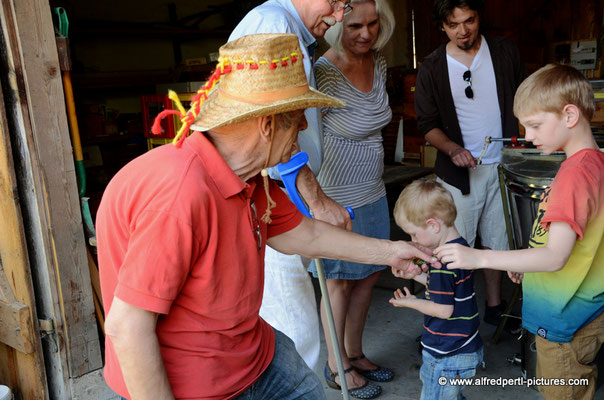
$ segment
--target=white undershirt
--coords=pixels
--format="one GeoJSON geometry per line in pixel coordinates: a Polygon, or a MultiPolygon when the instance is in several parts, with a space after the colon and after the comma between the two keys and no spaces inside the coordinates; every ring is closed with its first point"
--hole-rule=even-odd
{"type": "MultiPolygon", "coordinates": [[[[486,40],[481,36],[481,45],[470,67],[472,87],[474,95],[472,99],[466,97],[465,90],[468,84],[463,78],[464,73],[468,70],[466,66],[447,54],[447,63],[451,90],[465,148],[469,150],[476,159],[483,149],[485,137],[502,138],[502,131],[501,112],[499,106],[494,68],[486,40]]],[[[483,164],[492,164],[500,161],[502,142],[492,142],[482,159],[483,164]]]]}

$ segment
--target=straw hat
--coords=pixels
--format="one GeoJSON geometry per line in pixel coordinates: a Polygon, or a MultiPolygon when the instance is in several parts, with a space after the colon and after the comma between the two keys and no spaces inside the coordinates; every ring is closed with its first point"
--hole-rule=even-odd
{"type": "Polygon", "coordinates": [[[222,71],[216,87],[201,104],[191,130],[206,131],[218,127],[263,116],[314,107],[340,107],[346,105],[339,100],[323,94],[309,87],[304,69],[302,57],[297,36],[292,34],[258,34],[245,36],[222,46],[219,51],[220,56],[217,71],[222,71]]]}

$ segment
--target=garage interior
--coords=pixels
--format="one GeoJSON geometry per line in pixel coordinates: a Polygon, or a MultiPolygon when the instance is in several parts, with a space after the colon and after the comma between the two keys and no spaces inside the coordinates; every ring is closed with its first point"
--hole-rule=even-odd
{"type": "MultiPolygon", "coordinates": [[[[168,88],[177,91],[184,100],[198,89],[214,68],[218,48],[225,43],[232,29],[251,8],[263,2],[258,0],[104,0],[1,0],[0,105],[0,129],[3,140],[0,146],[2,220],[0,232],[0,320],[10,322],[0,329],[0,383],[10,387],[17,399],[72,399],[112,398],[102,379],[103,351],[103,314],[95,257],[93,223],[104,188],[115,173],[128,162],[152,148],[170,142],[180,121],[165,120],[166,137],[152,137],[150,129],[154,116],[163,109],[175,107],[167,97],[168,88]]],[[[488,0],[481,16],[482,34],[505,36],[515,41],[529,74],[549,62],[568,63],[582,70],[593,83],[598,103],[593,123],[595,135],[604,132],[604,68],[602,56],[604,29],[604,0],[488,0]]],[[[420,0],[389,0],[397,22],[395,33],[383,52],[388,62],[387,88],[394,118],[383,131],[388,196],[391,206],[403,186],[416,177],[429,174],[436,152],[417,131],[413,95],[417,66],[446,38],[431,19],[432,2],[420,0]]],[[[389,292],[392,284],[386,276],[380,286],[389,292]]],[[[320,41],[318,56],[327,49],[326,42],[320,41]]],[[[402,398],[395,389],[391,397],[385,393],[381,398],[402,398]]],[[[393,237],[405,237],[393,224],[393,237]]],[[[595,397],[604,399],[602,386],[595,397]]],[[[527,398],[539,398],[534,390],[527,398]]]]}

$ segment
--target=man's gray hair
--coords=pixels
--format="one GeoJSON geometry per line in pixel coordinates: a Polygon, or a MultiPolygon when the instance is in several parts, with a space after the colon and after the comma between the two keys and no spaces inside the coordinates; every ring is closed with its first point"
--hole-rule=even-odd
{"type": "MultiPolygon", "coordinates": [[[[375,4],[376,12],[378,16],[379,24],[379,28],[378,37],[372,49],[377,50],[381,50],[391,37],[395,26],[395,18],[387,0],[351,0],[351,4],[353,7],[355,3],[362,3],[371,2],[375,4]]],[[[341,42],[342,36],[343,24],[346,20],[346,15],[342,22],[338,22],[332,27],[328,29],[325,35],[325,39],[334,50],[341,54],[343,51],[341,42]]]]}

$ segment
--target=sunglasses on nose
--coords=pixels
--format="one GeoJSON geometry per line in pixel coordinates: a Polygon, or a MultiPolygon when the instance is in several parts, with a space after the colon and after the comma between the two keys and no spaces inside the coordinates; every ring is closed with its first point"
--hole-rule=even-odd
{"type": "Polygon", "coordinates": [[[472,88],[471,72],[472,71],[468,70],[463,74],[463,80],[468,83],[468,85],[465,89],[465,94],[467,98],[472,99],[473,99],[474,94],[472,88]]]}

